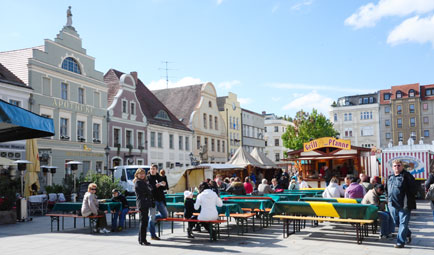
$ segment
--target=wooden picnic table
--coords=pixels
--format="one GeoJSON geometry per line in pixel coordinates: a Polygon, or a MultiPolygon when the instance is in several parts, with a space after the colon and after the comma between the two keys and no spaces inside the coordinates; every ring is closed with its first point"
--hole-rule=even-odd
{"type": "MultiPolygon", "coordinates": [[[[52,211],[56,212],[59,211],[65,212],[74,211],[81,211],[82,206],[82,202],[63,202],[61,203],[56,203],[53,208],[52,211]]],[[[110,212],[113,210],[119,210],[122,208],[122,204],[119,202],[105,202],[103,203],[99,203],[99,209],[103,211],[107,211],[110,212]]]]}

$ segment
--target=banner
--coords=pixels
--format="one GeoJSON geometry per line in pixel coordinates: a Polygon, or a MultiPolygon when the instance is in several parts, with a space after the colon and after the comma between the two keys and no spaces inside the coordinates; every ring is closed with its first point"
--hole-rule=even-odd
{"type": "Polygon", "coordinates": [[[349,140],[338,139],[331,137],[323,137],[312,141],[308,142],[303,145],[304,152],[306,152],[326,147],[332,147],[341,149],[346,150],[350,150],[351,148],[351,141],[349,140]]]}

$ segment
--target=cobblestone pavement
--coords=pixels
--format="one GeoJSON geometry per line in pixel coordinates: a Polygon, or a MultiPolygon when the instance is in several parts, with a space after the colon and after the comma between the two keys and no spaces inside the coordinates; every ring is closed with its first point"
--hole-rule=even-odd
{"type": "Polygon", "coordinates": [[[222,238],[216,242],[209,242],[207,233],[195,233],[196,239],[188,239],[181,223],[175,223],[175,229],[173,235],[170,230],[170,223],[165,223],[165,229],[160,241],[148,240],[153,244],[150,246],[139,246],[137,240],[137,227],[128,228],[122,232],[103,234],[89,234],[89,227],[83,228],[82,218],[77,221],[77,229],[73,229],[73,219],[65,218],[65,230],[58,232],[50,232],[50,217],[33,217],[32,221],[0,226],[0,254],[4,255],[21,254],[42,254],[46,255],[57,254],[118,254],[157,254],[161,255],[180,254],[213,254],[217,253],[226,254],[299,254],[303,255],[314,254],[343,254],[347,255],[372,254],[400,254],[425,255],[434,254],[434,226],[432,212],[427,202],[418,200],[418,209],[413,211],[410,226],[413,233],[413,241],[403,249],[392,248],[396,240],[378,240],[378,236],[371,233],[360,246],[356,243],[354,230],[347,224],[323,223],[318,227],[307,227],[301,231],[284,239],[282,235],[282,225],[276,222],[270,227],[247,233],[242,236],[236,234],[236,229],[232,230],[230,239],[223,233],[222,238]]]}

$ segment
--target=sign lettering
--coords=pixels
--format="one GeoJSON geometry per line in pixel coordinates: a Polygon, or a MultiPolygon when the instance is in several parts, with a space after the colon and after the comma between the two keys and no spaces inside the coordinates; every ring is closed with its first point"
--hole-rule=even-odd
{"type": "Polygon", "coordinates": [[[346,150],[350,150],[351,148],[351,141],[349,140],[338,139],[331,137],[322,137],[324,138],[319,138],[315,140],[308,142],[303,145],[304,152],[306,152],[321,148],[328,147],[332,147],[341,149],[346,150]]]}

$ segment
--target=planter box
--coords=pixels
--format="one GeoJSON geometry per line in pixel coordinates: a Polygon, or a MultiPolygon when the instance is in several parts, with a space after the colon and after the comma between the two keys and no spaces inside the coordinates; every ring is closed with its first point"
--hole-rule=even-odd
{"type": "Polygon", "coordinates": [[[15,224],[17,219],[16,212],[11,210],[12,211],[0,211],[0,225],[5,224],[15,224]]]}

